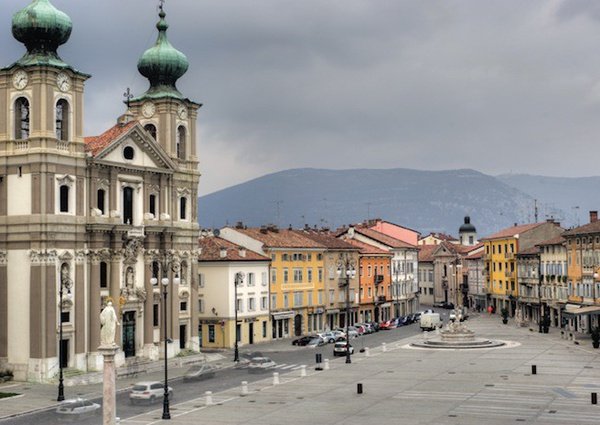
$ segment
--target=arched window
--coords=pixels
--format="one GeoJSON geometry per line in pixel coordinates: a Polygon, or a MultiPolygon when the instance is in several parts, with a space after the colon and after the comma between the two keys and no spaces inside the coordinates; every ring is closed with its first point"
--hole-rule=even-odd
{"type": "Polygon", "coordinates": [[[123,224],[133,224],[133,188],[129,187],[124,187],[123,190],[123,224]]]}
{"type": "Polygon", "coordinates": [[[56,138],[63,141],[68,141],[69,107],[68,102],[64,99],[60,99],[56,105],[56,138]]]}
{"type": "Polygon", "coordinates": [[[185,144],[186,136],[186,131],[185,127],[181,126],[179,126],[177,130],[177,135],[176,148],[177,158],[180,159],[185,159],[186,153],[186,148],[185,144]]]}
{"type": "Polygon", "coordinates": [[[155,219],[156,217],[156,195],[154,194],[150,194],[149,199],[149,212],[154,215],[155,219]]]}
{"type": "Polygon", "coordinates": [[[30,122],[30,109],[29,102],[25,97],[21,97],[15,100],[15,139],[25,139],[29,138],[30,122]]]}
{"type": "Polygon", "coordinates": [[[180,219],[182,220],[186,220],[186,214],[187,202],[187,198],[183,197],[181,198],[180,199],[180,219]]]}
{"type": "Polygon", "coordinates": [[[104,189],[99,189],[97,192],[97,207],[101,212],[103,216],[105,213],[105,205],[106,193],[104,189]]]}
{"type": "Polygon", "coordinates": [[[157,138],[157,130],[155,125],[149,123],[144,126],[144,128],[152,137],[155,141],[157,138]]]}
{"type": "Polygon", "coordinates": [[[69,186],[67,185],[61,185],[59,191],[60,189],[60,212],[69,212],[69,186]]]}

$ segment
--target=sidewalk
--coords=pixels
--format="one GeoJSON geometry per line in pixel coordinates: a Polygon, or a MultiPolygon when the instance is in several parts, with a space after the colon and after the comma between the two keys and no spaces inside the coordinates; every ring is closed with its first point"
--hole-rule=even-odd
{"type": "MultiPolygon", "coordinates": [[[[0,384],[0,392],[11,392],[20,394],[20,396],[0,399],[0,420],[28,413],[49,409],[58,405],[56,400],[58,391],[58,383],[46,384],[11,382],[0,384]]],[[[102,372],[93,372],[88,374],[84,374],[65,379],[65,399],[81,397],[86,398],[102,397],[102,372]]],[[[200,354],[169,359],[169,373],[171,378],[181,377],[190,364],[205,361],[219,365],[225,358],[224,354],[217,353],[200,353],[200,354]]],[[[159,361],[146,363],[146,371],[117,378],[117,385],[118,391],[124,391],[140,380],[161,380],[164,376],[164,361],[159,361]]]]}
{"type": "MultiPolygon", "coordinates": [[[[513,342],[507,348],[472,350],[420,350],[407,347],[408,341],[422,339],[421,335],[387,344],[385,353],[381,347],[371,347],[369,356],[363,353],[353,355],[352,364],[345,364],[343,359],[330,362],[332,369],[320,372],[308,370],[308,376],[302,377],[298,371],[280,376],[280,384],[275,385],[271,376],[249,385],[249,395],[240,396],[240,387],[212,394],[212,404],[207,406],[205,397],[173,405],[171,424],[192,424],[203,423],[235,425],[328,424],[358,425],[391,423],[404,424],[502,425],[518,422],[541,424],[597,424],[600,416],[600,405],[590,405],[590,392],[600,392],[600,350],[561,339],[558,330],[544,335],[517,326],[511,321],[503,326],[498,316],[478,316],[467,323],[479,336],[513,342]],[[364,390],[362,394],[356,393],[359,382],[364,390]],[[537,366],[537,374],[532,375],[532,364],[537,366]]],[[[161,422],[158,409],[142,415],[124,420],[122,424],[149,425],[161,422]]]]}

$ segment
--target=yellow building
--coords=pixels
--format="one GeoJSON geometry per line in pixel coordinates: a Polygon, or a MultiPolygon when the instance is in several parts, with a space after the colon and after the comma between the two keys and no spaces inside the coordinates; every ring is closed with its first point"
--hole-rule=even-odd
{"type": "Polygon", "coordinates": [[[485,250],[485,261],[486,287],[489,303],[499,313],[502,308],[508,309],[510,316],[514,315],[519,294],[517,274],[516,254],[523,250],[529,249],[541,242],[560,235],[564,231],[558,224],[551,221],[540,223],[518,225],[504,229],[483,239],[485,250]]]}
{"type": "Polygon", "coordinates": [[[264,226],[260,228],[246,228],[239,226],[223,228],[220,233],[221,237],[271,258],[270,283],[270,308],[272,323],[272,335],[273,339],[301,335],[305,333],[322,331],[325,327],[324,313],[325,309],[325,289],[324,262],[325,246],[301,234],[301,232],[287,229],[279,229],[275,226],[264,226]]]}

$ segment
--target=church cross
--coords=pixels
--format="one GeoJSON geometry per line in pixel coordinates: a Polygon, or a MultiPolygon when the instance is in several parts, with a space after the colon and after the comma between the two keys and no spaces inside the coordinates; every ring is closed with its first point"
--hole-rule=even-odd
{"type": "Polygon", "coordinates": [[[127,109],[131,108],[130,107],[130,101],[133,97],[133,95],[131,92],[129,86],[126,91],[123,95],[125,98],[125,102],[127,106],[127,109]]]}

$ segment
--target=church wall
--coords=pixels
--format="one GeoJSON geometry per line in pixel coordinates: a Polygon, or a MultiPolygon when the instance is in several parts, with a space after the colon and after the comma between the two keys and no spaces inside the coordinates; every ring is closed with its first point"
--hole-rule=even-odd
{"type": "Polygon", "coordinates": [[[7,332],[9,344],[7,346],[8,361],[13,369],[15,376],[15,380],[25,380],[27,377],[27,366],[30,355],[30,322],[29,309],[22,306],[29,306],[30,298],[30,285],[29,250],[9,250],[7,253],[7,279],[9,283],[7,300],[8,314],[9,319],[7,332]]]}
{"type": "Polygon", "coordinates": [[[31,174],[24,174],[20,177],[18,175],[10,175],[6,176],[8,189],[7,200],[7,216],[16,215],[29,215],[32,213],[31,196],[32,178],[31,174]]]}

